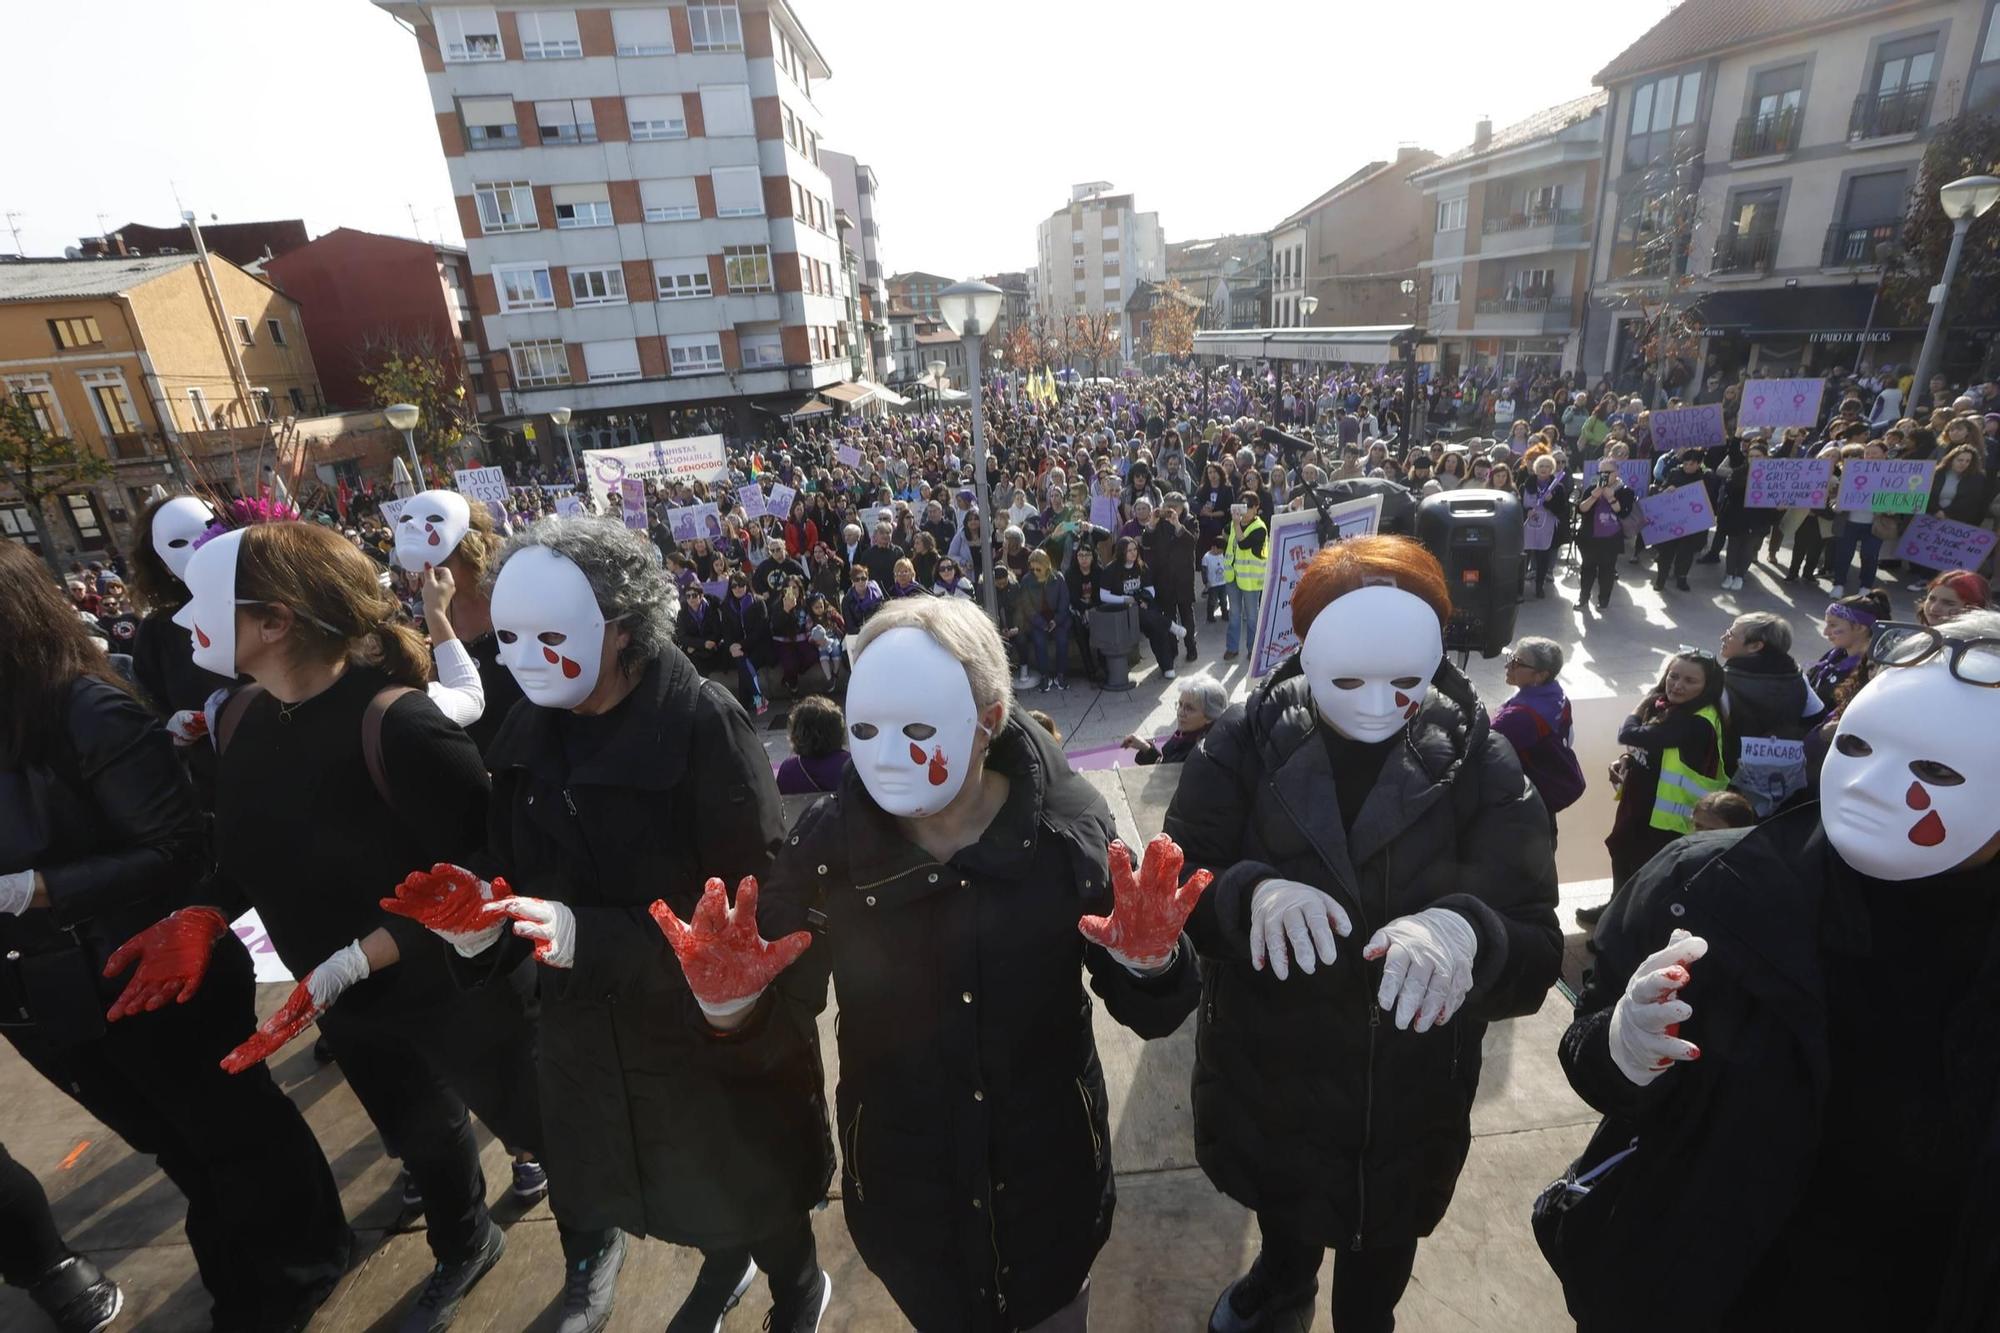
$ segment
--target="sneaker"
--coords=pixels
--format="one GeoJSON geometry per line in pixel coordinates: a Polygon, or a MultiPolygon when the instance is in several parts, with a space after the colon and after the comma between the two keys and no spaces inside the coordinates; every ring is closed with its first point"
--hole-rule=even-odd
{"type": "Polygon", "coordinates": [[[1700,557],[1697,561],[1698,564],[1705,565],[1720,564],[1722,559],[1721,555],[1709,554],[1700,557]]]}
{"type": "Polygon", "coordinates": [[[47,1271],[30,1289],[30,1295],[61,1333],[99,1333],[116,1319],[123,1306],[123,1291],[90,1260],[80,1255],[70,1255],[47,1271]]]}
{"type": "Polygon", "coordinates": [[[1185,653],[1185,661],[1192,662],[1198,659],[1198,643],[1196,635],[1192,631],[1187,635],[1185,653]]]}
{"type": "Polygon", "coordinates": [[[1831,591],[1831,596],[1836,599],[1845,598],[1848,594],[1847,588],[1845,584],[1837,584],[1831,591]]]}
{"type": "Polygon", "coordinates": [[[548,1182],[544,1168],[537,1160],[513,1162],[510,1197],[522,1205],[533,1205],[548,1194],[548,1182]]]}
{"type": "Polygon", "coordinates": [[[1044,678],[1040,683],[1038,687],[1038,692],[1045,694],[1052,690],[1054,683],[1052,680],[1044,678]]]}
{"type": "Polygon", "coordinates": [[[402,1208],[411,1211],[422,1210],[424,1203],[424,1197],[420,1186],[408,1170],[404,1169],[400,1175],[398,1184],[399,1200],[402,1208]]]}
{"type": "Polygon", "coordinates": [[[818,1275],[816,1283],[806,1291],[787,1298],[776,1299],[763,1324],[766,1333],[817,1333],[831,1297],[832,1284],[829,1276],[823,1269],[818,1275]]]}
{"type": "Polygon", "coordinates": [[[1313,1323],[1317,1298],[1316,1277],[1288,1291],[1275,1291],[1265,1279],[1261,1254],[1249,1271],[1225,1289],[1216,1302],[1207,1325],[1209,1333],[1308,1333],[1313,1323]]]}
{"type": "Polygon", "coordinates": [[[1691,591],[1691,587],[1687,580],[1683,578],[1677,578],[1675,582],[1676,588],[1681,591],[1691,591]]]}
{"type": "Polygon", "coordinates": [[[333,1062],[335,1057],[331,1047],[323,1035],[315,1039],[312,1049],[312,1057],[315,1063],[322,1066],[333,1062]]]}
{"type": "Polygon", "coordinates": [[[1598,924],[1609,905],[1608,902],[1598,905],[1576,909],[1574,917],[1578,925],[1587,928],[1593,928],[1598,924]]]}
{"type": "Polygon", "coordinates": [[[1224,661],[1231,660],[1236,660],[1239,656],[1239,652],[1233,649],[1225,650],[1223,657],[1224,661]]]}
{"type": "Polygon", "coordinates": [[[1067,692],[1067,677],[1059,676],[1055,678],[1054,685],[1055,690],[1059,692],[1067,692]]]}
{"type": "Polygon", "coordinates": [[[628,1247],[623,1230],[614,1232],[612,1241],[592,1257],[567,1266],[557,1333],[600,1333],[609,1321],[615,1297],[617,1280],[628,1247]]]}
{"type": "Polygon", "coordinates": [[[767,714],[770,706],[768,701],[761,698],[757,700],[755,708],[755,714],[760,717],[767,714]]]}
{"type": "Polygon", "coordinates": [[[454,1263],[438,1263],[415,1301],[405,1312],[397,1327],[398,1333],[440,1333],[451,1326],[463,1299],[499,1261],[505,1250],[504,1233],[489,1221],[486,1226],[486,1235],[470,1257],[454,1263]]]}
{"type": "Polygon", "coordinates": [[[720,1333],[726,1315],[736,1307],[758,1273],[754,1261],[746,1261],[741,1271],[735,1268],[732,1260],[725,1264],[705,1260],[688,1295],[667,1326],[666,1333],[720,1333]]]}
{"type": "Polygon", "coordinates": [[[1175,678],[1176,673],[1173,667],[1169,666],[1164,668],[1162,673],[1164,678],[1170,680],[1175,678]]]}

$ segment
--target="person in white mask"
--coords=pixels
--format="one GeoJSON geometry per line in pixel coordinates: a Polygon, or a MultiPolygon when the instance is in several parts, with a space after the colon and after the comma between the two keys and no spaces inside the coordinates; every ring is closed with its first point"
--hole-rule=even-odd
{"type": "Polygon", "coordinates": [[[1164,827],[1216,881],[1187,926],[1205,962],[1192,1100],[1199,1162],[1215,1186],[1256,1213],[1263,1244],[1255,1264],[1217,1298],[1207,1326],[1218,1333],[1289,1329],[1312,1323],[1324,1251],[1334,1249],[1332,1319],[1341,1332],[1390,1329],[1418,1247],[1445,1214],[1470,1141],[1469,1116],[1487,1023],[1536,1012],[1558,973],[1561,947],[1550,823],[1509,742],[1495,731],[1466,678],[1444,660],[1442,632],[1452,610],[1439,562],[1409,538],[1363,535],[1323,549],[1304,570],[1290,606],[1300,649],[1211,730],[1185,766],[1164,827]]]}
{"type": "MultiPolygon", "coordinates": [[[[541,970],[542,1030],[538,1059],[547,1129],[544,1154],[566,1268],[557,1333],[597,1333],[611,1317],[629,1235],[699,1248],[702,1267],[667,1327],[674,1333],[711,1333],[762,1270],[769,1282],[773,1329],[815,1328],[831,1288],[818,1262],[808,1210],[824,1199],[832,1168],[813,1003],[784,995],[726,1007],[737,1031],[720,1041],[704,1016],[700,991],[648,914],[649,902],[701,923],[705,880],[765,875],[783,830],[773,769],[746,714],[721,686],[705,680],[673,642],[673,596],[644,536],[607,519],[544,519],[513,539],[501,554],[489,604],[500,660],[527,700],[513,709],[485,754],[495,782],[484,853],[408,876],[384,907],[428,926],[452,946],[472,980],[507,972],[506,959],[533,956],[541,970]]],[[[754,964],[774,976],[806,940],[773,944],[779,957],[754,964]]]]}
{"type": "MultiPolygon", "coordinates": [[[[484,687],[479,667],[457,633],[449,612],[460,585],[449,563],[471,530],[473,510],[466,498],[452,490],[426,490],[401,503],[391,524],[394,561],[420,592],[438,678],[427,684],[427,692],[444,716],[468,729],[480,720],[485,710],[484,687]]],[[[490,518],[484,530],[491,534],[490,518]]]]}
{"type": "MultiPolygon", "coordinates": [[[[235,679],[195,665],[191,634],[172,619],[191,597],[184,577],[197,545],[215,521],[214,511],[205,500],[187,494],[153,500],[139,516],[128,553],[128,587],[143,617],[132,644],[133,678],[142,697],[169,723],[170,732],[185,746],[202,735],[202,710],[207,699],[235,679]]],[[[207,755],[185,754],[206,805],[214,768],[207,755]]]]}
{"type": "Polygon", "coordinates": [[[1809,1328],[1984,1330],[2000,1323],[2000,834],[2000,614],[1977,610],[1935,628],[1882,622],[1869,649],[1874,675],[1842,712],[1821,776],[1819,804],[1790,807],[1752,829],[1694,835],[1670,845],[1637,875],[1597,928],[1597,961],[1560,1049],[1573,1088],[1606,1117],[1569,1175],[1597,1174],[1583,1194],[1557,1183],[1564,1203],[1543,1205],[1545,1244],[1583,1331],[1809,1328]]]}
{"type": "Polygon", "coordinates": [[[829,972],[840,1008],[836,1127],[842,1151],[844,1217],[859,1254],[914,1328],[1082,1331],[1088,1316],[1090,1266],[1109,1235],[1114,1209],[1110,1125],[1083,977],[1118,1021],[1147,1038],[1172,1034],[1195,1004],[1199,979],[1181,927],[1208,878],[1181,879],[1179,851],[1159,838],[1136,871],[1102,799],[1068,764],[1050,736],[1013,706],[1005,649],[989,618],[963,598],[911,598],[885,606],[849,644],[855,663],[845,706],[851,764],[836,793],[813,807],[785,840],[758,912],[763,940],[782,941],[806,929],[813,944],[773,981],[746,919],[722,919],[720,896],[689,924],[656,910],[713,1022],[728,1026],[728,1008],[763,985],[822,1001],[829,972]]]}

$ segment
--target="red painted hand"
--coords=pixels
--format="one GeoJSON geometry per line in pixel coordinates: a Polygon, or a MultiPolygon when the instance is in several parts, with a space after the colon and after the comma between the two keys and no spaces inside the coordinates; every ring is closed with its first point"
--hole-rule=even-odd
{"type": "Polygon", "coordinates": [[[1078,921],[1081,933],[1125,964],[1142,969],[1158,968],[1172,956],[1185,922],[1213,878],[1209,871],[1196,871],[1184,884],[1179,880],[1185,856],[1170,836],[1160,833],[1148,843],[1140,873],[1134,877],[1130,852],[1121,841],[1113,841],[1109,849],[1114,899],[1113,911],[1108,917],[1086,916],[1078,921]]]}
{"type": "Polygon", "coordinates": [[[371,966],[357,941],[331,955],[301,980],[277,1011],[259,1025],[254,1034],[224,1057],[220,1067],[232,1074],[240,1073],[269,1058],[327,1011],[347,988],[369,976],[371,966]]]}
{"type": "Polygon", "coordinates": [[[811,945],[811,932],[800,930],[774,941],[764,941],[757,930],[756,913],[758,886],[755,877],[747,877],[739,883],[733,908],[727,904],[723,880],[709,878],[690,924],[682,922],[667,903],[658,899],[648,909],[679,959],[691,991],[706,1007],[719,1008],[754,997],[811,945]]]}
{"type": "Polygon", "coordinates": [[[379,900],[383,910],[420,923],[468,956],[478,953],[499,937],[503,923],[497,924],[493,916],[483,910],[487,904],[511,895],[503,877],[488,884],[463,867],[439,862],[428,872],[413,872],[395,887],[395,896],[379,900]]]}
{"type": "Polygon", "coordinates": [[[116,1021],[137,1013],[156,1011],[172,1000],[183,1004],[194,996],[203,982],[215,942],[228,928],[226,920],[213,908],[195,907],[179,910],[132,936],[110,956],[102,972],[107,979],[138,966],[107,1014],[107,1021],[116,1021]]]}

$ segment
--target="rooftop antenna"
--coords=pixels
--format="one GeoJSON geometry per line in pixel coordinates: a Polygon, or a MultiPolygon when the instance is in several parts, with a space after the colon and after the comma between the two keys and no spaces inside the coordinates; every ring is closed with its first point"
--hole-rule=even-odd
{"type": "Polygon", "coordinates": [[[20,221],[26,215],[17,211],[7,211],[5,215],[6,224],[12,235],[16,254],[25,257],[25,252],[22,247],[20,221]]]}
{"type": "Polygon", "coordinates": [[[415,239],[422,240],[421,226],[413,202],[406,202],[406,208],[409,214],[415,239]]]}

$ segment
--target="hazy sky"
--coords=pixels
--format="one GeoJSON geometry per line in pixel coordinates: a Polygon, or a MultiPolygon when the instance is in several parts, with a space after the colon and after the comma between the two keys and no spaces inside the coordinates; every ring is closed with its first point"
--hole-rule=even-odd
{"type": "MultiPolygon", "coordinates": [[[[836,75],[819,93],[831,147],[854,153],[877,169],[885,260],[893,270],[922,268],[957,276],[1028,266],[1037,222],[1066,201],[1070,183],[1106,179],[1158,214],[1169,241],[1229,231],[1263,231],[1371,158],[1392,156],[1400,140],[1445,153],[1467,142],[1480,115],[1500,125],[1588,90],[1592,74],[1673,6],[1670,0],[1541,0],[1518,6],[1459,0],[1409,5],[1366,0],[1241,0],[1225,5],[1116,0],[792,0],[836,75]],[[970,87],[978,110],[960,112],[970,87]]],[[[131,220],[169,226],[184,206],[226,221],[303,215],[314,235],[339,225],[457,240],[457,222],[413,40],[369,0],[75,0],[68,4],[10,6],[10,49],[17,54],[0,83],[0,122],[16,127],[0,157],[0,212],[15,214],[26,253],[56,256],[80,237],[131,220]]]]}

